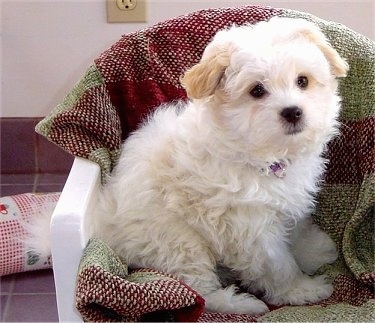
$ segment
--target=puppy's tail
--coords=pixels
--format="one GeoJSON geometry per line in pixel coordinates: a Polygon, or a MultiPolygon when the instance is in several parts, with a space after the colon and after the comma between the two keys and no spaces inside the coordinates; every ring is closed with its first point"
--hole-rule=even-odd
{"type": "Polygon", "coordinates": [[[57,203],[55,200],[46,198],[42,204],[36,204],[31,206],[32,211],[30,215],[27,220],[23,218],[21,225],[26,231],[26,235],[21,239],[24,246],[24,251],[26,255],[32,254],[44,259],[51,259],[51,238],[50,225],[53,212],[57,203]]]}

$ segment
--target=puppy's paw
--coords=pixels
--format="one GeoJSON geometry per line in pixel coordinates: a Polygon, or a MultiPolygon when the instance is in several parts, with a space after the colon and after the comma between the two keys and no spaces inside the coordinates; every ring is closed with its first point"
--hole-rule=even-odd
{"type": "Polygon", "coordinates": [[[336,261],[336,260],[338,256],[338,252],[335,244],[333,241],[327,234],[323,232],[325,236],[322,236],[322,239],[324,239],[324,243],[322,245],[320,250],[319,255],[315,261],[316,266],[316,270],[320,267],[325,264],[330,264],[336,261]],[[319,258],[320,260],[320,265],[318,260],[319,258]]]}
{"type": "Polygon", "coordinates": [[[334,241],[330,238],[328,234],[322,231],[318,226],[314,225],[310,227],[309,231],[304,232],[303,236],[299,238],[293,248],[293,252],[297,263],[302,271],[310,275],[315,273],[322,265],[333,263],[337,259],[338,253],[334,241]]]}
{"type": "Polygon", "coordinates": [[[206,301],[206,310],[213,312],[232,313],[253,315],[262,314],[268,312],[269,310],[266,304],[252,295],[247,293],[242,293],[236,294],[236,287],[232,285],[225,289],[220,289],[210,293],[204,296],[206,301]]]}
{"type": "Polygon", "coordinates": [[[278,305],[286,304],[295,305],[302,305],[308,303],[315,303],[330,297],[333,291],[333,288],[327,277],[328,276],[323,275],[315,277],[310,277],[306,275],[303,275],[294,282],[290,289],[283,293],[270,298],[269,301],[271,304],[278,305]]]}
{"type": "MultiPolygon", "coordinates": [[[[319,244],[320,248],[315,250],[306,250],[305,255],[296,260],[301,270],[307,274],[313,274],[323,265],[332,263],[338,258],[338,253],[335,245],[333,241],[326,234],[326,239],[324,243],[319,244]]],[[[321,237],[324,239],[324,236],[321,237]]]]}

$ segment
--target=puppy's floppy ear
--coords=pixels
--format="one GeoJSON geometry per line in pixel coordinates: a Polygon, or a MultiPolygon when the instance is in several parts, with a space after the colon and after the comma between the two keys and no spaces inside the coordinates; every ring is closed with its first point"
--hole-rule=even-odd
{"type": "Polygon", "coordinates": [[[349,69],[349,65],[347,63],[329,43],[325,36],[319,28],[313,24],[306,21],[301,25],[300,33],[306,38],[310,41],[314,43],[323,53],[330,65],[332,74],[338,77],[345,77],[349,69]]]}
{"type": "Polygon", "coordinates": [[[216,35],[214,39],[206,48],[200,62],[188,70],[186,72],[180,79],[181,83],[186,90],[189,98],[196,99],[201,99],[212,95],[219,84],[226,68],[229,64],[230,56],[229,43],[227,40],[223,40],[220,34],[226,33],[226,31],[221,31],[216,35]]]}

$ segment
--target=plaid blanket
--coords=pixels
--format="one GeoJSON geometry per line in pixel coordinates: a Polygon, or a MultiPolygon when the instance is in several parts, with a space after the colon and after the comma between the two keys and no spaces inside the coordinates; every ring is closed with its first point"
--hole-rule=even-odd
{"type": "Polygon", "coordinates": [[[189,67],[198,61],[206,45],[218,30],[233,24],[253,23],[275,16],[304,18],[317,24],[340,54],[349,62],[350,70],[347,78],[340,80],[339,90],[343,100],[341,136],[331,142],[327,154],[330,162],[314,216],[315,221],[331,236],[338,246],[340,253],[337,261],[320,269],[320,273],[326,273],[334,279],[334,293],[329,299],[315,305],[275,308],[269,313],[260,317],[250,317],[242,315],[225,315],[217,313],[204,313],[202,298],[182,283],[165,274],[146,269],[141,272],[128,273],[126,267],[107,246],[98,241],[90,243],[80,268],[77,283],[77,306],[85,320],[148,320],[252,321],[257,320],[288,321],[375,320],[374,285],[374,188],[375,180],[374,164],[375,46],[373,41],[337,23],[325,21],[308,14],[289,10],[266,7],[247,6],[236,8],[208,9],[172,19],[140,31],[122,36],[120,40],[99,56],[83,77],[61,104],[36,126],[38,132],[70,153],[95,161],[102,167],[103,182],[111,171],[119,155],[122,141],[134,130],[146,115],[161,103],[186,98],[186,94],[179,82],[179,76],[189,67]]]}

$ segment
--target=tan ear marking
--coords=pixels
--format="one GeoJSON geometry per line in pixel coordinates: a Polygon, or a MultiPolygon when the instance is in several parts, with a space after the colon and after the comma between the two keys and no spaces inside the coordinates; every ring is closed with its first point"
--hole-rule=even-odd
{"type": "Polygon", "coordinates": [[[312,42],[317,45],[317,46],[323,53],[325,57],[330,64],[332,73],[337,77],[345,77],[349,68],[348,64],[328,42],[325,37],[320,31],[316,31],[311,29],[306,29],[302,31],[302,35],[308,39],[312,42]]]}
{"type": "Polygon", "coordinates": [[[225,57],[227,53],[221,53],[221,55],[216,56],[208,58],[204,58],[197,64],[188,70],[185,74],[181,79],[181,83],[185,88],[189,97],[193,99],[200,99],[212,95],[219,84],[226,67],[228,66],[229,62],[229,57],[225,57]]]}
{"type": "Polygon", "coordinates": [[[228,37],[228,30],[222,30],[217,33],[212,41],[207,46],[199,63],[190,68],[180,79],[181,83],[186,90],[189,98],[194,99],[201,99],[212,95],[219,84],[225,70],[229,66],[230,58],[231,41],[228,37]]]}

